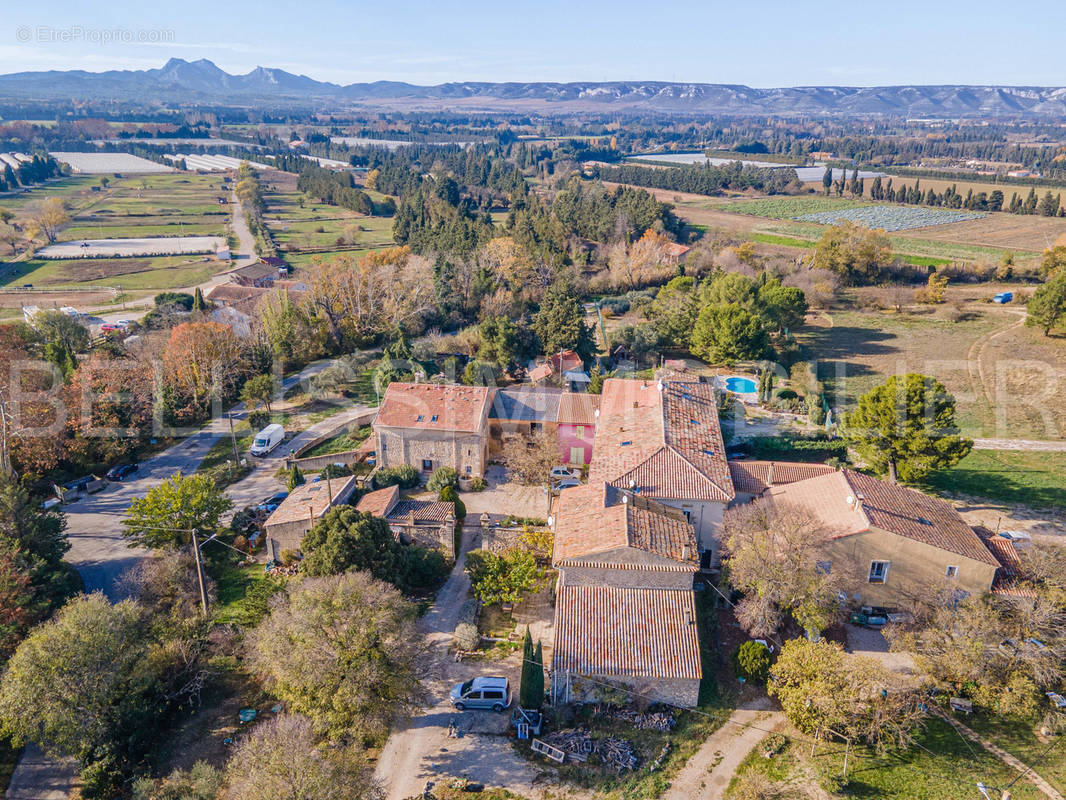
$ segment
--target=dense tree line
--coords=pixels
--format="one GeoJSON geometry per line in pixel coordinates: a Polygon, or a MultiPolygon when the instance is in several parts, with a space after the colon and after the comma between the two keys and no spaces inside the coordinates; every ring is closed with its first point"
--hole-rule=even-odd
{"type": "Polygon", "coordinates": [[[367,193],[356,187],[353,176],[350,172],[332,170],[320,167],[311,162],[303,160],[297,181],[297,189],[327,204],[338,206],[366,215],[374,214],[387,216],[395,212],[395,203],[389,198],[380,203],[375,203],[367,193]]]}
{"type": "Polygon", "coordinates": [[[776,194],[799,189],[800,185],[794,169],[754,167],[737,162],[719,166],[709,164],[698,166],[682,166],[666,169],[628,164],[616,167],[599,166],[596,171],[600,179],[620,183],[706,195],[717,195],[726,190],[742,191],[750,189],[776,194]]]}
{"type": "Polygon", "coordinates": [[[63,174],[61,165],[49,155],[43,154],[34,154],[32,160],[21,163],[17,169],[13,169],[10,165],[5,164],[3,170],[0,174],[0,192],[13,190],[38,184],[50,178],[57,177],[63,174]]]}

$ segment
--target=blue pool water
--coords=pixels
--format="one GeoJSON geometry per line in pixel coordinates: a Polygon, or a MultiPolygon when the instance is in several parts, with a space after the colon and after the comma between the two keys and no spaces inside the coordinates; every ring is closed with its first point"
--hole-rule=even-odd
{"type": "Polygon", "coordinates": [[[725,387],[727,391],[740,394],[753,394],[757,392],[757,385],[753,380],[742,377],[728,377],[725,381],[725,387]]]}

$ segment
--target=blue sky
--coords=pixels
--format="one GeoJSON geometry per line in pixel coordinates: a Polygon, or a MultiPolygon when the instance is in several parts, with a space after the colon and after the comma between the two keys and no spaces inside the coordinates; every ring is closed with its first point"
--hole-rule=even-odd
{"type": "Polygon", "coordinates": [[[149,0],[96,3],[44,0],[6,4],[0,23],[0,73],[44,69],[138,69],[159,66],[170,57],[210,59],[229,72],[245,72],[261,64],[338,82],[396,80],[427,84],[454,81],[670,80],[745,84],[750,86],[932,84],[942,83],[1066,85],[1066,70],[1060,58],[1039,56],[1062,52],[1066,2],[1034,0],[1025,4],[959,0],[820,2],[666,0],[658,3],[592,0],[458,0],[294,1],[282,3],[248,0],[149,0]]]}

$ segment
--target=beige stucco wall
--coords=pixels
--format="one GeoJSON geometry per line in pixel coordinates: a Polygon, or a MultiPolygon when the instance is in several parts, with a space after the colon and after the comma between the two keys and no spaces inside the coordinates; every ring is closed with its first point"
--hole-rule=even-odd
{"type": "Polygon", "coordinates": [[[487,430],[479,434],[438,432],[413,429],[391,428],[376,426],[378,460],[382,467],[393,467],[408,464],[421,471],[423,459],[431,460],[435,468],[439,466],[450,466],[458,470],[461,475],[484,476],[487,457],[487,430]]]}
{"type": "Polygon", "coordinates": [[[701,551],[711,550],[713,554],[711,558],[711,564],[717,564],[720,559],[719,555],[721,547],[719,533],[726,507],[726,503],[711,501],[702,501],[678,499],[654,498],[660,503],[689,512],[690,520],[695,530],[698,544],[701,551]]]}
{"type": "Polygon", "coordinates": [[[993,565],[952,553],[900,535],[878,529],[833,540],[821,548],[827,560],[832,560],[832,570],[852,568],[854,579],[850,597],[856,604],[906,609],[914,598],[928,598],[930,593],[947,584],[946,570],[949,565],[958,567],[958,575],[953,581],[960,589],[979,596],[989,590],[995,573],[993,565]],[[886,581],[880,584],[868,582],[870,561],[889,561],[890,565],[886,581]]]}

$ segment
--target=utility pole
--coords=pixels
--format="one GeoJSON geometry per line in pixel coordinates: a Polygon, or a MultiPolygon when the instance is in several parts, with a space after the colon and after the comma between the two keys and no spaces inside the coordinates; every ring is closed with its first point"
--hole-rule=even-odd
{"type": "Polygon", "coordinates": [[[196,536],[196,531],[192,530],[190,533],[197,573],[202,610],[205,617],[208,615],[208,601],[200,549],[196,536]]]}

